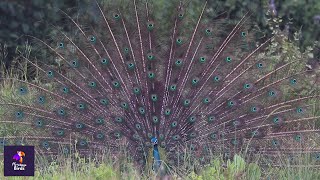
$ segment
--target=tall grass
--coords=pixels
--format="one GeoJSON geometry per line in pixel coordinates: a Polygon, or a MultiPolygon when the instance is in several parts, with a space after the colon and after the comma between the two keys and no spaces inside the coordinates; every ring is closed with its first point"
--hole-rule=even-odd
{"type": "MultiPolygon", "coordinates": [[[[105,154],[104,162],[100,160],[101,156],[98,156],[94,158],[87,158],[75,157],[77,158],[66,157],[62,155],[58,157],[56,161],[47,162],[46,158],[40,158],[36,164],[36,171],[34,177],[5,177],[1,173],[0,179],[11,180],[43,179],[48,180],[75,180],[79,179],[92,180],[107,180],[126,179],[130,180],[147,179],[169,179],[178,180],[182,179],[199,180],[221,180],[240,179],[249,180],[266,179],[271,180],[275,179],[284,180],[290,179],[295,180],[311,180],[320,179],[320,173],[318,167],[303,165],[293,166],[289,164],[284,164],[280,167],[262,167],[255,163],[247,163],[240,155],[235,155],[232,160],[223,160],[218,157],[213,158],[210,165],[202,168],[197,172],[192,171],[182,176],[175,173],[173,173],[161,176],[152,172],[142,172],[138,170],[134,164],[126,161],[119,162],[111,160],[109,154],[105,154]]],[[[307,154],[298,158],[300,160],[306,162],[311,162],[307,154]]],[[[0,171],[3,172],[3,163],[1,160],[0,165],[0,171]]],[[[189,166],[184,164],[183,166],[189,166]]]]}

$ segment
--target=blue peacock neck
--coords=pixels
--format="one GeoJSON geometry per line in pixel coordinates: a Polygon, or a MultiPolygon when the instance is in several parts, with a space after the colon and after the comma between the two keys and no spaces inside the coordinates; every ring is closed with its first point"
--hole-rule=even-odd
{"type": "Polygon", "coordinates": [[[153,159],[154,157],[153,167],[152,167],[154,171],[158,171],[158,168],[159,170],[161,164],[159,151],[158,149],[157,138],[152,138],[151,141],[153,144],[153,159]]]}

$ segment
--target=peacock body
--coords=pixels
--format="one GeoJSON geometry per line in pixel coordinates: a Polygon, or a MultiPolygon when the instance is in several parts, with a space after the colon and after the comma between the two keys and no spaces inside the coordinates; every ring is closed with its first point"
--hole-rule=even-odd
{"type": "Polygon", "coordinates": [[[310,137],[318,131],[315,122],[320,118],[311,113],[319,94],[300,95],[306,70],[295,68],[299,61],[284,61],[284,56],[272,62],[266,58],[267,54],[262,55],[274,37],[264,38],[250,22],[251,13],[243,13],[239,19],[234,20],[222,13],[212,18],[204,18],[212,15],[205,1],[196,18],[188,15],[188,6],[180,1],[172,17],[171,26],[158,24],[151,4],[147,1],[133,1],[119,9],[116,2],[106,4],[94,2],[93,10],[80,18],[73,18],[63,11],[59,11],[66,16],[64,23],[69,26],[70,31],[66,32],[58,26],[52,25],[57,30],[46,40],[30,37],[49,53],[48,59],[53,59],[55,66],[46,65],[24,58],[39,74],[40,81],[51,85],[44,86],[36,82],[30,82],[18,79],[14,80],[18,88],[15,94],[18,98],[9,101],[2,98],[0,106],[5,110],[3,123],[12,124],[22,128],[18,135],[2,137],[1,145],[14,144],[24,144],[35,145],[38,153],[61,153],[69,154],[76,150],[85,155],[90,155],[99,150],[109,147],[115,154],[121,143],[125,141],[131,155],[135,161],[143,165],[150,156],[154,157],[153,169],[159,169],[163,157],[159,152],[161,148],[165,153],[165,160],[174,165],[184,159],[185,149],[191,152],[188,156],[207,161],[214,154],[221,154],[227,158],[239,152],[245,152],[252,155],[263,154],[275,165],[281,162],[276,158],[279,154],[288,156],[296,153],[307,152],[318,152],[317,146],[308,146],[314,142],[310,137]],[[148,153],[150,148],[154,148],[152,154],[148,153]],[[30,97],[25,100],[21,96],[30,97]]]}

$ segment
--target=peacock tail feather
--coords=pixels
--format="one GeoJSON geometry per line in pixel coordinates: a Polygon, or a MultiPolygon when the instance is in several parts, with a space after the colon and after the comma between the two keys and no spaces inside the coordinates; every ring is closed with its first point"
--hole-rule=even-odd
{"type": "Polygon", "coordinates": [[[240,17],[228,17],[224,12],[210,12],[207,2],[203,2],[201,9],[196,16],[190,13],[190,8],[186,2],[177,2],[176,9],[168,15],[171,20],[170,25],[157,23],[159,18],[153,13],[162,10],[154,8],[149,1],[134,0],[120,6],[117,2],[94,2],[91,10],[76,18],[69,16],[67,12],[59,10],[65,17],[63,24],[68,27],[68,31],[60,28],[59,24],[51,25],[54,30],[46,40],[29,36],[34,42],[34,47],[46,50],[48,60],[54,61],[54,66],[34,61],[27,57],[22,58],[39,73],[39,82],[51,85],[47,87],[40,83],[12,78],[17,88],[12,99],[1,99],[0,106],[4,113],[0,123],[20,128],[11,136],[0,137],[0,145],[17,144],[35,145],[37,153],[54,154],[70,154],[76,151],[87,156],[107,147],[116,153],[122,141],[126,141],[130,154],[135,161],[143,166],[152,156],[152,138],[157,137],[161,156],[172,165],[178,164],[185,159],[185,149],[191,152],[189,156],[208,162],[213,154],[221,154],[227,159],[240,152],[245,152],[248,156],[263,155],[274,166],[282,162],[278,157],[290,157],[298,153],[311,152],[317,154],[320,150],[312,136],[320,130],[316,124],[320,117],[313,113],[320,95],[315,91],[306,95],[304,86],[307,79],[305,68],[301,68],[301,61],[281,56],[275,59],[270,59],[269,49],[271,43],[277,41],[276,37],[266,38],[252,22],[253,12],[243,12],[240,17]]]}

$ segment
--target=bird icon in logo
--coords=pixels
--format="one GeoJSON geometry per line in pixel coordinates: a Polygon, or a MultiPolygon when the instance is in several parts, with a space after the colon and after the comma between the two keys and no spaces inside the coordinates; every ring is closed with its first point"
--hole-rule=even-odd
{"type": "Polygon", "coordinates": [[[17,161],[21,164],[22,164],[23,160],[22,156],[23,158],[25,155],[26,154],[22,151],[17,151],[17,155],[16,153],[13,157],[13,159],[17,161]]]}

